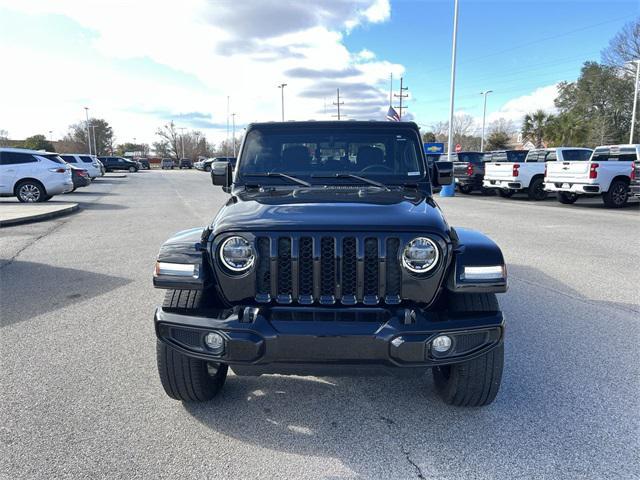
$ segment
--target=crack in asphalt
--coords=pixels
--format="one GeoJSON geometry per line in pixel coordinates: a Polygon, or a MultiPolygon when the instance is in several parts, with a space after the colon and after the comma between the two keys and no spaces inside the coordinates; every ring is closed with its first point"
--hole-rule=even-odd
{"type": "MultiPolygon", "coordinates": [[[[405,457],[406,461],[412,466],[416,473],[416,478],[423,480],[427,480],[423,473],[420,467],[412,460],[410,451],[406,448],[402,442],[398,441],[396,442],[400,448],[400,450],[405,457]]],[[[395,421],[392,419],[384,416],[380,416],[379,419],[383,421],[387,426],[389,430],[393,430],[395,426],[395,421]]],[[[396,436],[394,435],[391,437],[396,438],[396,436]]]]}

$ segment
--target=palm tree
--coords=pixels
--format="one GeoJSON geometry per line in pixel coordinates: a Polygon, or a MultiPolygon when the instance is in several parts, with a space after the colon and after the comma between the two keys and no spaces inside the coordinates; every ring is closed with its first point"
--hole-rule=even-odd
{"type": "Polygon", "coordinates": [[[536,148],[540,148],[544,146],[543,141],[545,137],[545,134],[549,124],[553,116],[540,109],[531,114],[526,114],[524,118],[521,131],[523,138],[530,141],[535,144],[536,148]]]}

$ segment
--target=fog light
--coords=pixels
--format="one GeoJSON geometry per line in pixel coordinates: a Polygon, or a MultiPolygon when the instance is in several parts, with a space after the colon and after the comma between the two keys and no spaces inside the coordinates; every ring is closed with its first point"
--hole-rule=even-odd
{"type": "Polygon", "coordinates": [[[206,345],[212,353],[218,355],[223,353],[225,345],[225,339],[219,334],[214,332],[210,332],[205,336],[204,341],[206,345]]]}
{"type": "Polygon", "coordinates": [[[438,353],[445,353],[450,350],[452,344],[452,340],[449,336],[445,335],[440,335],[435,338],[431,343],[432,350],[438,353]]]}

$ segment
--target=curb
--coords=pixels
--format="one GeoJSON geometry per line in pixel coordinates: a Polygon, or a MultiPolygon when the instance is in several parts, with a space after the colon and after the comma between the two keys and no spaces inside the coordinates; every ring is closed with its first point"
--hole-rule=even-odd
{"type": "Polygon", "coordinates": [[[21,224],[41,221],[65,215],[79,210],[79,205],[75,203],[62,208],[49,212],[27,215],[21,217],[4,220],[0,219],[0,227],[11,226],[21,224]]]}

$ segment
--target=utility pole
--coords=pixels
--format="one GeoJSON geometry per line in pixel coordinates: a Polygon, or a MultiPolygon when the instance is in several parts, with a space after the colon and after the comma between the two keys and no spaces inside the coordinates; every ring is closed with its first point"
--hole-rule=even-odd
{"type": "Polygon", "coordinates": [[[636,62],[636,68],[635,85],[633,107],[630,137],[629,143],[633,145],[634,137],[634,132],[636,119],[636,115],[638,95],[639,84],[640,78],[640,58],[636,62]]]}
{"type": "Polygon", "coordinates": [[[184,150],[184,133],[185,127],[180,127],[177,129],[181,130],[181,144],[182,154],[181,158],[184,158],[185,155],[184,150]]]}
{"type": "Polygon", "coordinates": [[[233,113],[231,114],[232,118],[232,135],[233,153],[233,157],[236,157],[236,150],[235,127],[235,119],[236,113],[233,113]]]}
{"type": "Polygon", "coordinates": [[[229,111],[230,99],[228,95],[227,97],[227,106],[226,125],[226,139],[227,147],[228,149],[229,135],[229,115],[230,109],[229,111]]]}
{"type": "Polygon", "coordinates": [[[91,125],[91,129],[93,137],[93,143],[94,147],[93,154],[97,156],[98,153],[97,150],[96,136],[95,133],[96,125],[91,125]]]}
{"type": "Polygon", "coordinates": [[[407,98],[408,94],[403,93],[408,90],[408,87],[403,87],[403,77],[401,77],[400,82],[400,89],[399,94],[394,94],[395,97],[399,98],[399,102],[398,111],[399,118],[401,121],[402,117],[402,110],[408,108],[402,106],[403,102],[403,98],[407,98]]]}
{"type": "Polygon", "coordinates": [[[87,140],[89,151],[89,155],[91,155],[92,154],[91,141],[90,133],[88,112],[89,108],[88,107],[84,107],[86,116],[86,122],[87,140]]]}
{"type": "Polygon", "coordinates": [[[337,119],[340,120],[341,120],[341,115],[340,106],[345,104],[344,103],[340,101],[340,92],[338,87],[337,89],[337,102],[333,102],[333,105],[337,106],[337,119]]]}
{"type": "MultiPolygon", "coordinates": [[[[454,103],[455,93],[456,58],[457,48],[458,9],[459,0],[454,0],[453,36],[452,41],[451,75],[450,96],[449,126],[448,133],[448,161],[452,162],[453,138],[454,103]]],[[[455,187],[452,185],[443,185],[439,196],[450,197],[455,195],[455,187]]]]}
{"type": "Polygon", "coordinates": [[[283,122],[285,121],[284,106],[284,88],[288,85],[285,83],[283,83],[277,86],[279,87],[277,88],[281,89],[281,121],[283,122]]]}
{"type": "Polygon", "coordinates": [[[493,91],[491,90],[486,90],[488,91],[480,92],[481,95],[484,95],[483,119],[482,124],[481,149],[480,150],[482,153],[484,150],[485,129],[486,109],[487,99],[487,95],[493,91]]]}
{"type": "Polygon", "coordinates": [[[393,74],[391,71],[390,76],[390,80],[389,99],[389,107],[392,107],[393,100],[393,74]]]}

